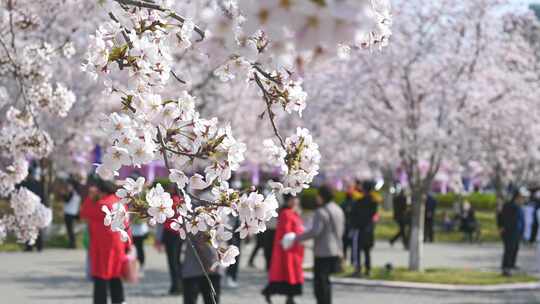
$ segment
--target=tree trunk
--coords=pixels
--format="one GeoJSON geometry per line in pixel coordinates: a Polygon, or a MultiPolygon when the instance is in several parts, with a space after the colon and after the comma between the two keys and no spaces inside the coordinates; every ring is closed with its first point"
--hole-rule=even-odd
{"type": "Polygon", "coordinates": [[[383,190],[384,195],[383,208],[386,210],[392,210],[393,208],[393,194],[390,190],[394,187],[394,177],[393,170],[391,169],[386,168],[382,170],[383,174],[384,184],[382,191],[383,190]]]}
{"type": "Polygon", "coordinates": [[[416,271],[423,271],[423,267],[422,263],[423,253],[424,227],[424,220],[425,206],[423,198],[424,194],[420,187],[412,187],[411,205],[412,204],[411,224],[409,246],[409,270],[416,271]]]}
{"type": "Polygon", "coordinates": [[[498,163],[495,168],[494,186],[495,190],[497,205],[497,209],[500,209],[504,203],[505,199],[504,187],[504,183],[502,178],[501,167],[498,163]]]}
{"type": "Polygon", "coordinates": [[[52,207],[50,203],[50,182],[52,178],[51,174],[52,174],[50,163],[46,158],[40,160],[40,165],[41,172],[40,181],[42,189],[42,204],[43,204],[48,207],[52,207]]]}
{"type": "Polygon", "coordinates": [[[383,193],[384,193],[383,209],[387,211],[392,210],[393,206],[393,200],[394,194],[389,191],[389,189],[385,189],[383,193]]]}

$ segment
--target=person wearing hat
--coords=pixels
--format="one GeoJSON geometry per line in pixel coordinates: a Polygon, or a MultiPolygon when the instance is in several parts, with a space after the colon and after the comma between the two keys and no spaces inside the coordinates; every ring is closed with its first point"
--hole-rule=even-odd
{"type": "Polygon", "coordinates": [[[511,276],[511,270],[516,268],[516,262],[519,249],[519,245],[524,228],[524,224],[525,224],[523,212],[521,207],[525,201],[528,195],[527,191],[522,188],[514,192],[512,199],[504,204],[498,218],[498,225],[500,234],[503,241],[504,248],[502,262],[502,274],[505,276],[511,276]]]}
{"type": "Polygon", "coordinates": [[[352,251],[353,262],[355,269],[353,276],[358,277],[362,276],[362,265],[361,256],[363,253],[364,257],[365,275],[369,277],[371,268],[371,251],[374,245],[374,241],[375,223],[377,219],[377,215],[378,205],[382,200],[378,194],[374,191],[374,184],[370,181],[368,181],[363,183],[362,187],[364,191],[364,195],[357,201],[351,211],[351,232],[353,248],[352,251]]]}

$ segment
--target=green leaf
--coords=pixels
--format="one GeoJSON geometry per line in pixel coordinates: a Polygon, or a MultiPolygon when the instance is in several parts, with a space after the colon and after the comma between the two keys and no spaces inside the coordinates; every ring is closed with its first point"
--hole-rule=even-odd
{"type": "Polygon", "coordinates": [[[127,52],[128,48],[129,48],[127,44],[124,45],[120,47],[117,47],[113,48],[108,57],[109,62],[113,62],[118,60],[124,58],[127,52]]]}

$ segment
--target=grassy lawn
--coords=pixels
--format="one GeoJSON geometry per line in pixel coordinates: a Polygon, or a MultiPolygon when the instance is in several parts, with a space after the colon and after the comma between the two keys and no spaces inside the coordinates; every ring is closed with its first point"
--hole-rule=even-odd
{"type": "MultiPolygon", "coordinates": [[[[539,279],[525,274],[516,274],[511,277],[505,277],[497,272],[484,271],[468,269],[440,268],[435,268],[427,269],[423,272],[418,272],[410,271],[405,268],[399,268],[388,271],[383,268],[375,268],[368,279],[380,280],[412,282],[427,283],[452,284],[467,285],[486,285],[529,282],[535,282],[539,279]]],[[[348,268],[345,272],[336,276],[340,277],[345,277],[352,274],[354,268],[348,268]]]]}
{"type": "MultiPolygon", "coordinates": [[[[52,237],[45,241],[45,248],[68,248],[68,242],[67,235],[57,235],[52,237]]],[[[2,244],[0,244],[0,252],[9,252],[20,251],[24,250],[24,244],[20,244],[16,242],[13,238],[9,238],[2,244]]],[[[83,248],[82,241],[82,234],[79,233],[76,240],[78,248],[83,248]]]]}
{"type": "MultiPolygon", "coordinates": [[[[494,211],[476,211],[476,217],[481,227],[480,242],[491,242],[500,241],[496,224],[496,220],[494,211]]],[[[379,209],[380,211],[380,219],[375,229],[376,238],[380,240],[389,240],[398,230],[398,228],[392,217],[392,212],[379,209]]],[[[435,242],[463,242],[463,234],[455,229],[455,231],[447,232],[440,231],[438,226],[442,221],[442,214],[444,210],[439,210],[437,213],[435,232],[435,242]]]]}
{"type": "Polygon", "coordinates": [[[12,252],[21,251],[23,247],[22,245],[15,242],[14,241],[6,240],[4,243],[0,244],[0,252],[12,252]]]}

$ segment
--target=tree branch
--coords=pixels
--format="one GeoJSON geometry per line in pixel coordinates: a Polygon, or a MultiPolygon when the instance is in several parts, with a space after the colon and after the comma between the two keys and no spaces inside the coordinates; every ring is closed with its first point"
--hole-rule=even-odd
{"type": "MultiPolygon", "coordinates": [[[[168,12],[169,16],[183,24],[185,22],[185,18],[168,9],[156,4],[150,2],[146,2],[134,0],[112,0],[122,5],[128,5],[135,6],[141,8],[146,8],[163,12],[168,12]]],[[[197,42],[204,40],[205,36],[205,31],[196,26],[195,25],[194,31],[199,34],[200,38],[197,42]]]]}
{"type": "MultiPolygon", "coordinates": [[[[190,247],[193,251],[194,255],[195,256],[200,267],[210,287],[211,297],[214,304],[217,304],[216,300],[217,294],[211,281],[207,271],[194,245],[190,234],[188,232],[186,238],[190,247]]],[[[158,140],[162,148],[166,150],[166,146],[160,129],[157,126],[157,132],[158,140]]],[[[168,157],[166,151],[163,151],[163,156],[165,165],[168,170],[171,168],[169,162],[168,157]]],[[[178,194],[178,189],[176,186],[175,190],[178,194]]]]}
{"type": "Polygon", "coordinates": [[[267,110],[266,110],[268,114],[275,136],[279,139],[281,145],[284,150],[287,150],[285,143],[275,123],[275,115],[271,109],[271,105],[272,105],[270,97],[269,98],[268,93],[264,87],[257,73],[254,73],[256,83],[259,86],[263,93],[263,98],[266,104],[267,110]]]}

